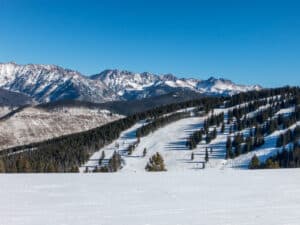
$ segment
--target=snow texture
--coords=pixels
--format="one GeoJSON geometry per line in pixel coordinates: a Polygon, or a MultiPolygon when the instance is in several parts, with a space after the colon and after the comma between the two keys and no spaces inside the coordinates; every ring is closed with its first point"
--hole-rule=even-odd
{"type": "MultiPolygon", "coordinates": [[[[205,160],[205,152],[207,147],[209,152],[209,162],[206,163],[205,168],[210,169],[242,168],[247,169],[250,161],[254,154],[258,156],[260,160],[264,161],[269,157],[277,153],[281,149],[276,147],[276,141],[278,137],[284,130],[277,131],[265,137],[265,144],[251,152],[232,159],[225,160],[226,141],[229,134],[232,137],[235,135],[229,133],[229,127],[233,124],[227,125],[227,113],[234,108],[246,105],[246,103],[230,108],[218,108],[214,109],[214,114],[224,113],[225,119],[225,132],[222,134],[219,126],[217,129],[218,136],[207,145],[203,140],[194,150],[189,150],[185,143],[191,133],[202,128],[203,123],[207,116],[185,118],[169,124],[157,130],[145,137],[140,138],[140,142],[131,155],[126,154],[129,146],[137,142],[136,134],[136,130],[144,124],[143,120],[129,129],[122,132],[118,139],[93,154],[88,162],[83,165],[80,169],[81,173],[88,167],[90,171],[97,166],[101,155],[104,150],[107,161],[111,157],[114,151],[118,151],[122,156],[124,163],[123,167],[120,171],[121,173],[132,172],[142,172],[147,173],[145,167],[150,157],[158,151],[163,157],[168,171],[178,172],[198,170],[203,169],[203,164],[205,160]],[[146,147],[147,155],[143,158],[143,152],[146,147]],[[190,159],[193,151],[194,159],[190,159]],[[210,150],[212,147],[212,153],[210,150]]],[[[282,109],[275,115],[281,114],[286,115],[294,111],[294,107],[282,109]]],[[[269,106],[265,105],[260,107],[256,110],[247,114],[247,117],[252,117],[258,112],[269,106]]],[[[247,128],[237,133],[241,133],[247,134],[250,130],[247,128]]],[[[289,128],[293,129],[297,125],[295,124],[289,128]]],[[[211,132],[215,126],[210,127],[211,132]]],[[[193,110],[193,107],[186,110],[193,110]]]]}
{"type": "Polygon", "coordinates": [[[0,175],[0,197],[1,201],[0,208],[0,224],[7,225],[131,225],[244,225],[268,224],[273,225],[298,225],[300,220],[299,169],[279,169],[277,170],[202,170],[186,172],[160,172],[143,174],[139,173],[91,174],[14,174],[0,175]]]}
{"type": "MultiPolygon", "coordinates": [[[[123,116],[109,112],[108,110],[92,109],[81,107],[60,107],[50,111],[37,107],[27,107],[22,110],[9,117],[9,118],[0,120],[0,149],[36,142],[72,133],[79,132],[91,129],[112,121],[122,118],[123,116]]],[[[4,108],[0,113],[3,111],[6,112],[4,108]]]]}

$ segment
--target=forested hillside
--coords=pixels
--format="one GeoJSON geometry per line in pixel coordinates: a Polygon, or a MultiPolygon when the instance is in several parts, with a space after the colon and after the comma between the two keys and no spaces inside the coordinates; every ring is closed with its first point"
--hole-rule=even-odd
{"type": "MultiPolygon", "coordinates": [[[[134,169],[135,165],[144,170],[150,157],[154,157],[152,163],[156,160],[157,152],[161,158],[157,161],[164,161],[165,165],[159,168],[192,168],[189,166],[204,167],[227,167],[241,161],[241,157],[245,157],[250,161],[249,157],[254,154],[266,145],[269,136],[289,128],[299,121],[299,113],[300,93],[299,88],[284,87],[275,89],[268,89],[243,93],[229,97],[208,97],[162,106],[143,112],[134,114],[127,117],[87,131],[60,137],[37,143],[1,150],[0,168],[1,172],[78,172],[80,166],[86,165],[84,171],[109,172],[134,169]],[[170,131],[172,125],[174,134],[165,138],[161,135],[155,139],[156,135],[170,131]],[[178,167],[178,163],[183,163],[185,166],[178,167]],[[127,129],[132,132],[126,134],[127,129]],[[177,137],[176,133],[183,136],[177,137]],[[179,137],[181,141],[175,141],[179,137]]],[[[283,145],[289,143],[291,148],[296,149],[292,166],[298,165],[297,151],[299,145],[293,143],[298,140],[297,129],[292,138],[284,138],[283,145]]],[[[273,161],[284,158],[279,151],[277,158],[272,158],[273,161]]],[[[254,168],[263,168],[260,165],[254,168]]],[[[285,133],[283,137],[289,136],[285,133]]]]}

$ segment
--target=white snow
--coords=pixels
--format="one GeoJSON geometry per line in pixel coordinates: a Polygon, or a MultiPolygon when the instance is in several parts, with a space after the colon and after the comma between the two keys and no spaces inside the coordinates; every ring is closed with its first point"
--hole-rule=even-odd
{"type": "Polygon", "coordinates": [[[255,155],[263,162],[268,158],[276,154],[278,152],[276,151],[281,151],[282,147],[276,147],[276,142],[279,135],[285,132],[289,129],[293,129],[298,125],[300,125],[300,121],[295,124],[294,124],[287,129],[279,130],[265,137],[265,144],[258,148],[253,151],[249,152],[250,153],[240,155],[240,156],[233,159],[228,160],[226,167],[236,167],[243,168],[241,167],[247,168],[252,157],[255,155]]]}
{"type": "MultiPolygon", "coordinates": [[[[132,154],[128,156],[126,152],[129,146],[137,141],[136,135],[136,130],[144,124],[143,121],[138,123],[129,129],[121,133],[120,137],[117,140],[101,149],[92,155],[89,161],[81,167],[81,171],[84,171],[86,166],[90,167],[98,165],[98,159],[100,158],[102,151],[105,151],[106,159],[110,158],[114,151],[119,151],[125,161],[125,166],[119,171],[124,172],[146,172],[144,169],[150,157],[157,152],[161,153],[164,159],[168,171],[187,171],[201,169],[202,167],[204,146],[198,148],[199,152],[194,151],[195,155],[195,160],[191,162],[191,153],[193,152],[186,147],[186,139],[192,132],[201,128],[204,120],[207,116],[201,117],[191,117],[180,120],[167,125],[164,127],[160,128],[147,136],[140,139],[140,142],[132,154]],[[147,148],[147,156],[142,157],[144,148],[147,148]]],[[[218,113],[225,111],[225,109],[217,109],[218,113]]],[[[225,159],[223,155],[221,159],[225,159]]]]}
{"type": "Polygon", "coordinates": [[[196,92],[214,94],[230,94],[230,95],[251,90],[259,90],[262,88],[258,86],[244,85],[239,85],[232,82],[228,80],[222,79],[211,78],[207,80],[188,79],[182,78],[178,78],[173,75],[157,75],[149,73],[135,73],[127,71],[113,70],[108,70],[103,72],[96,78],[101,80],[108,86],[120,95],[122,95],[131,91],[144,91],[148,88],[158,86],[165,86],[173,88],[187,88],[196,92]]]}
{"type": "Polygon", "coordinates": [[[0,175],[0,224],[7,225],[256,225],[260,224],[281,225],[298,225],[300,220],[299,169],[289,169],[279,170],[257,170],[253,171],[245,170],[202,170],[177,173],[168,172],[143,174],[139,173],[91,174],[36,174],[0,175]]]}
{"type": "Polygon", "coordinates": [[[13,110],[15,109],[12,107],[4,106],[0,106],[0,117],[3,117],[4,116],[13,110]]]}
{"type": "Polygon", "coordinates": [[[121,118],[124,116],[112,113],[107,110],[84,108],[86,107],[59,107],[49,111],[41,109],[37,107],[27,107],[7,119],[0,121],[0,149],[36,142],[59,136],[91,129],[121,118]]]}
{"type": "MultiPolygon", "coordinates": [[[[81,167],[82,173],[87,165],[91,170],[98,165],[98,161],[101,155],[104,150],[107,160],[111,157],[114,151],[119,151],[125,163],[120,171],[121,173],[132,172],[146,172],[145,167],[150,157],[158,151],[163,157],[168,171],[189,171],[202,169],[204,160],[206,147],[209,147],[209,161],[206,165],[206,169],[217,169],[240,168],[247,168],[252,157],[255,153],[262,161],[272,155],[276,154],[279,148],[276,148],[276,140],[279,134],[285,131],[283,130],[274,132],[274,133],[265,137],[265,144],[254,151],[240,156],[233,159],[225,160],[225,148],[227,137],[229,134],[229,126],[226,119],[228,110],[238,107],[243,107],[249,103],[244,103],[240,105],[228,108],[218,108],[214,109],[214,114],[225,113],[225,133],[220,133],[220,126],[217,130],[218,136],[207,145],[203,140],[194,150],[189,150],[186,144],[186,140],[193,131],[198,130],[203,127],[203,122],[208,116],[185,118],[162,127],[145,137],[141,138],[139,143],[131,155],[127,155],[127,150],[130,145],[136,143],[137,139],[135,135],[137,129],[142,126],[144,122],[137,123],[129,129],[123,132],[117,140],[101,149],[92,155],[91,160],[81,167]],[[143,150],[147,148],[147,155],[143,158],[143,150]],[[191,160],[192,151],[194,154],[194,160],[191,160]],[[210,148],[212,148],[213,152],[210,152],[210,148]]],[[[252,117],[258,112],[270,106],[267,104],[260,107],[256,110],[247,114],[247,117],[252,117]]],[[[290,107],[285,109],[281,109],[276,115],[281,114],[285,115],[293,111],[295,107],[290,107]]],[[[189,108],[177,111],[190,111],[195,108],[189,108]]],[[[249,133],[249,128],[238,132],[249,133]]],[[[294,124],[291,128],[297,125],[294,124]]],[[[209,129],[212,130],[214,126],[209,129]]]]}

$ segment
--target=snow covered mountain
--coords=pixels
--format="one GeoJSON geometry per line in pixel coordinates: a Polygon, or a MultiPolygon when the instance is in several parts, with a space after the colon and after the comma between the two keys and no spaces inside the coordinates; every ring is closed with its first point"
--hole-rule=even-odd
{"type": "Polygon", "coordinates": [[[16,91],[32,97],[39,102],[46,102],[64,99],[75,99],[96,102],[103,102],[117,99],[117,97],[112,90],[106,86],[103,82],[89,79],[78,72],[53,65],[38,65],[34,64],[20,65],[13,63],[7,63],[3,64],[0,64],[0,87],[12,91],[16,91]]]}
{"type": "Polygon", "coordinates": [[[205,80],[178,78],[172,74],[158,75],[145,72],[143,73],[135,73],[127,71],[113,70],[105,70],[98,74],[91,76],[85,76],[78,72],[60,67],[55,65],[43,65],[35,64],[19,65],[15,63],[0,63],[0,87],[8,90],[17,92],[28,95],[38,102],[50,102],[65,99],[73,99],[94,102],[104,102],[118,100],[127,100],[140,99],[158,96],[181,90],[188,90],[207,95],[230,95],[245,91],[262,89],[257,85],[252,86],[238,85],[229,80],[212,78],[205,80]]]}
{"type": "Polygon", "coordinates": [[[37,142],[52,138],[77,132],[88,130],[124,117],[122,115],[116,114],[95,105],[61,105],[57,105],[49,106],[45,105],[31,106],[20,108],[12,113],[3,116],[5,108],[0,107],[0,149],[37,142]]]}
{"type": "Polygon", "coordinates": [[[223,79],[219,79],[212,77],[207,80],[200,80],[189,78],[178,78],[171,74],[161,75],[157,75],[145,72],[143,73],[133,73],[128,71],[112,70],[106,70],[98,74],[91,76],[91,79],[96,80],[100,80],[113,90],[120,96],[126,99],[138,99],[165,94],[180,89],[186,89],[201,93],[208,95],[231,95],[242,92],[253,90],[259,90],[263,88],[258,85],[248,85],[250,86],[236,84],[229,80],[223,79]]]}

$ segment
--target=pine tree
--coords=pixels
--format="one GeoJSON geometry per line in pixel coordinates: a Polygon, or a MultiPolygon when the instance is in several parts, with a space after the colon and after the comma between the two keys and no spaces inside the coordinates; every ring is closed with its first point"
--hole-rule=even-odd
{"type": "Polygon", "coordinates": [[[212,139],[215,139],[217,136],[217,129],[215,127],[212,134],[212,139]]]}
{"type": "Polygon", "coordinates": [[[149,161],[146,166],[145,168],[146,170],[151,172],[154,171],[166,171],[165,165],[164,162],[163,158],[158,152],[152,156],[149,160],[149,161]]]}
{"type": "Polygon", "coordinates": [[[51,162],[50,162],[47,167],[46,170],[47,173],[52,173],[56,172],[56,170],[54,164],[51,162]]]}
{"type": "Polygon", "coordinates": [[[78,166],[74,166],[72,167],[70,172],[73,173],[78,173],[79,171],[79,170],[78,166]]]}
{"type": "Polygon", "coordinates": [[[5,165],[2,159],[0,159],[0,173],[5,173],[6,172],[5,167],[5,165]]]}
{"type": "Polygon", "coordinates": [[[267,159],[265,164],[264,167],[264,168],[268,169],[272,169],[279,168],[279,166],[278,162],[273,162],[273,160],[269,158],[270,159],[267,159]]]}
{"type": "Polygon", "coordinates": [[[121,167],[122,163],[122,160],[120,154],[115,151],[114,151],[113,155],[109,161],[109,166],[111,171],[114,172],[118,171],[121,167]]]}
{"type": "Polygon", "coordinates": [[[225,131],[225,125],[223,121],[221,128],[221,133],[224,133],[225,131]]]}
{"type": "Polygon", "coordinates": [[[255,155],[254,155],[251,160],[249,165],[249,169],[256,169],[260,168],[260,163],[259,158],[255,155]]]}
{"type": "Polygon", "coordinates": [[[102,163],[105,158],[105,151],[102,151],[101,156],[99,160],[99,165],[102,165],[102,163]]]}
{"type": "Polygon", "coordinates": [[[28,160],[24,159],[23,172],[28,173],[28,172],[32,172],[31,164],[30,164],[28,160]]]}
{"type": "Polygon", "coordinates": [[[231,137],[229,136],[227,137],[226,148],[226,159],[231,158],[233,157],[232,148],[232,144],[231,137]]]}
{"type": "Polygon", "coordinates": [[[147,149],[145,148],[144,147],[143,153],[143,157],[145,157],[147,153],[147,149]]]}
{"type": "Polygon", "coordinates": [[[209,161],[209,157],[208,150],[206,147],[205,154],[205,162],[208,162],[209,161]]]}

